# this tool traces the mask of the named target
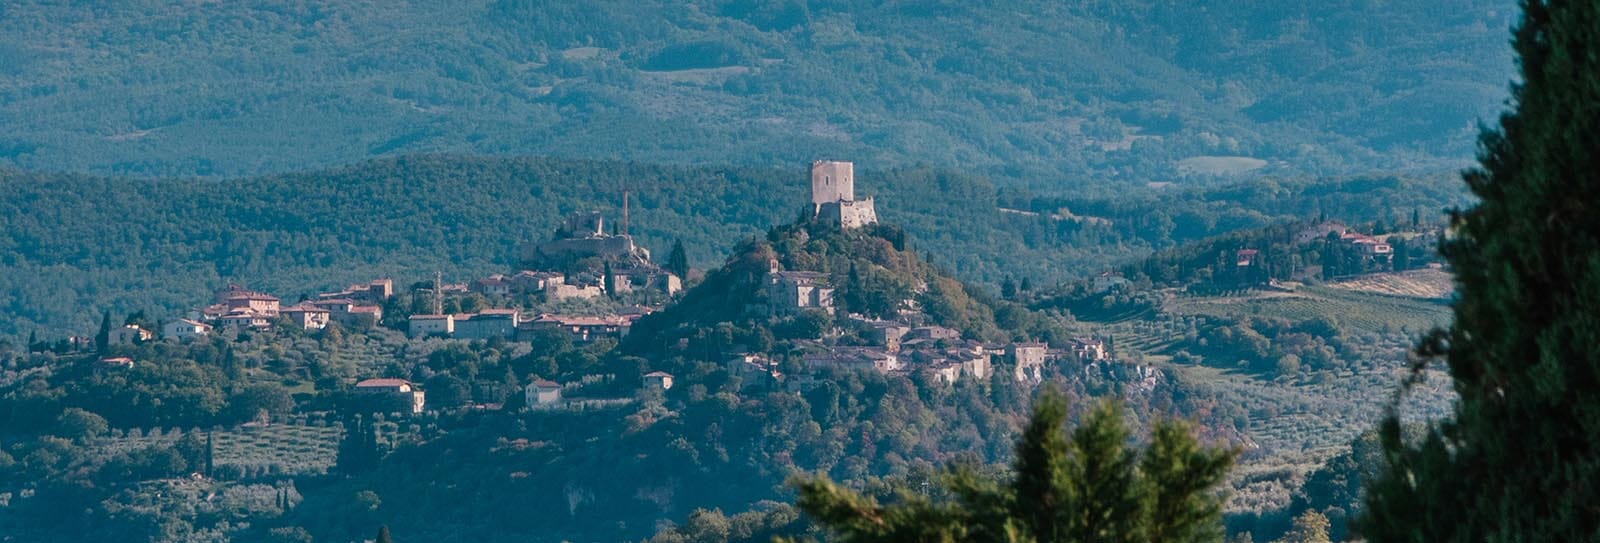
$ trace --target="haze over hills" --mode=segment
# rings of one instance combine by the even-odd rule
[[[36,332],[48,338],[92,329],[104,310],[174,316],[229,281],[296,296],[385,275],[405,282],[421,280],[437,269],[454,281],[513,269],[517,244],[546,238],[566,213],[594,208],[619,218],[622,187],[632,187],[633,235],[662,257],[675,241],[683,241],[694,266],[709,267],[744,238],[794,218],[807,183],[801,168],[680,167],[599,161],[430,155],[381,160],[313,172],[223,180],[113,178],[0,170],[0,311],[12,317],[0,324],[0,337]],[[913,246],[959,279],[997,284],[1006,278],[1029,278],[1041,285],[1082,277],[1183,242],[1322,213],[1352,221],[1399,220],[1416,210],[1429,214],[1463,200],[1460,188],[1446,178],[1359,178],[1313,182],[1251,181],[1209,189],[1128,191],[1116,197],[1038,197],[956,171],[912,167],[862,170],[861,190],[894,203],[881,211],[885,220],[904,227]]]
[[[140,176],[234,176],[303,170],[395,154],[438,151],[599,158],[681,163],[793,164],[827,155],[887,166],[927,163],[1048,187],[1117,179],[1141,182],[1242,173],[1318,174],[1454,170],[1470,155],[1474,122],[1492,116],[1513,68],[1503,42],[1515,6],[1507,0],[1293,3],[1226,1],[1173,7],[1164,2],[1017,3],[792,1],[563,3],[528,0],[468,2],[359,3],[312,1],[289,5],[253,1],[188,5],[7,3],[0,12],[0,163],[26,168]]]

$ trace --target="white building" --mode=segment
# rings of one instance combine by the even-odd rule
[[[537,380],[528,384],[525,388],[525,405],[530,409],[549,408],[560,404],[562,400],[561,393],[562,387],[557,383],[546,380]]]
[[[204,336],[210,333],[212,326],[208,324],[188,319],[179,319],[162,326],[162,338],[179,341],[187,341],[193,338]]]
[[[453,315],[434,315],[424,314],[422,315],[410,315],[409,320],[408,336],[413,338],[438,335],[449,336],[453,334],[455,321]]]

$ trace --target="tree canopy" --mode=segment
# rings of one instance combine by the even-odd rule
[[[1371,541],[1581,541],[1600,537],[1600,434],[1600,281],[1600,216],[1594,206],[1600,185],[1595,142],[1600,140],[1600,14],[1598,3],[1530,0],[1513,34],[1523,78],[1512,89],[1514,109],[1501,116],[1499,128],[1481,135],[1480,165],[1463,176],[1480,203],[1454,215],[1454,234],[1440,248],[1457,274],[1458,292],[1453,326],[1424,338],[1419,365],[1436,356],[1446,360],[1458,399],[1452,419],[1418,436],[1406,434],[1395,416],[1382,426],[1386,462],[1381,477],[1369,484],[1363,533]]]
[[[796,481],[801,509],[848,542],[1186,542],[1221,541],[1221,501],[1215,489],[1233,463],[1234,452],[1203,447],[1191,436],[1187,425],[1170,421],[1156,422],[1148,445],[1141,452],[1128,446],[1130,434],[1120,409],[1111,401],[1099,403],[1070,434],[1065,429],[1068,414],[1065,400],[1058,393],[1046,392],[1036,401],[1033,414],[1018,443],[1011,479],[999,483],[961,465],[950,469],[941,480],[941,500],[900,489],[897,503],[885,506],[821,477]]]

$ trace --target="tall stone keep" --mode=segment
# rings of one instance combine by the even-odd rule
[[[871,197],[859,201],[855,199],[854,186],[853,163],[845,161],[819,161],[812,162],[811,175],[813,217],[818,220],[838,225],[841,229],[852,229],[872,224],[877,222],[874,203]]]
[[[829,161],[819,160],[813,162],[811,167],[812,201],[814,205],[854,200],[854,186],[853,163],[844,161]]]

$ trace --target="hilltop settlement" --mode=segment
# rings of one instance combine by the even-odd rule
[[[625,340],[637,321],[675,303],[682,294],[688,269],[666,270],[628,234],[626,221],[610,230],[602,213],[583,211],[570,214],[547,240],[525,243],[520,249],[523,268],[456,283],[445,282],[441,275],[410,284],[404,303],[393,279],[381,278],[289,302],[274,295],[231,283],[216,291],[213,299],[184,315],[153,326],[134,322],[109,329],[104,342],[113,347],[156,341],[191,342],[222,331],[233,333],[279,329],[366,331],[394,329],[414,340],[487,341],[533,345],[557,334],[574,346]],[[887,375],[919,375],[948,386],[966,378],[985,383],[998,371],[1022,385],[1036,385],[1044,379],[1046,366],[1065,359],[1088,365],[1108,361],[1114,356],[1103,339],[1072,336],[1055,345],[1034,341],[986,341],[973,331],[937,324],[920,305],[930,284],[916,277],[909,291],[887,302],[888,311],[862,312],[846,310],[837,300],[836,273],[786,268],[777,255],[767,255],[753,297],[739,316],[777,323],[809,320],[833,324],[795,340],[789,352],[769,352],[742,344],[722,354],[725,370],[748,387],[802,389],[816,385],[818,375],[830,370],[875,372]],[[805,209],[805,228],[847,235],[879,224],[873,197],[856,197],[854,164],[841,161],[815,161],[810,168],[810,200]],[[422,386],[402,375],[372,375],[351,384],[357,393],[396,396],[407,412],[420,413],[429,408]],[[531,409],[567,405],[561,390],[572,387],[535,375],[523,387],[524,406]],[[104,356],[98,366],[107,370],[132,368],[139,360],[129,356]],[[673,375],[657,370],[644,375],[646,385],[661,390],[672,387]],[[91,337],[73,337],[70,342],[80,350],[91,347]],[[1156,369],[1137,368],[1142,381],[1154,382]],[[575,312],[544,311],[540,308],[569,308]]]

